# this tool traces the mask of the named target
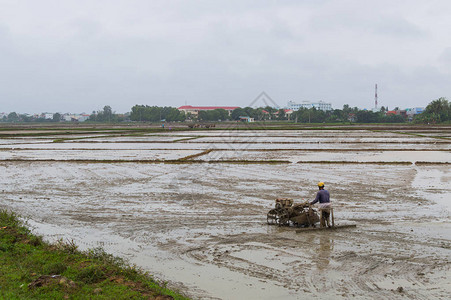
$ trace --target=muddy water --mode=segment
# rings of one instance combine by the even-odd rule
[[[122,256],[156,274],[158,278],[171,282],[172,286],[179,287],[195,298],[249,299],[286,299],[375,298],[446,299],[450,292],[451,224],[449,201],[451,174],[448,166],[329,165],[325,164],[301,165],[297,164],[279,165],[167,165],[103,164],[23,162],[1,162],[0,166],[2,191],[1,205],[28,215],[37,232],[49,238],[72,238],[83,248],[102,246],[108,251]],[[358,223],[358,228],[332,232],[311,232],[296,234],[294,230],[265,225],[265,214],[272,206],[276,196],[292,197],[299,201],[314,198],[315,183],[324,179],[332,195],[338,223]],[[396,291],[398,287],[404,288],[402,294]]]
[[[200,150],[177,150],[167,151],[163,150],[129,149],[120,149],[120,151],[113,149],[99,149],[96,151],[88,151],[81,149],[73,149],[69,150],[57,149],[47,149],[40,151],[27,149],[21,150],[13,149],[15,150],[0,151],[0,161],[3,160],[61,160],[65,161],[78,160],[94,160],[98,161],[107,160],[174,160],[200,153]]]
[[[447,299],[451,291],[450,277],[451,243],[451,200],[450,141],[432,138],[411,137],[393,132],[351,131],[298,131],[243,132],[232,131],[178,132],[148,136],[75,140],[64,143],[51,143],[53,137],[21,139],[0,139],[0,206],[13,209],[29,217],[29,223],[48,239],[66,238],[73,239],[84,249],[101,246],[110,252],[128,259],[195,298],[248,299],[346,299],[354,297],[368,299]],[[266,213],[273,205],[274,198],[281,196],[303,201],[313,199],[317,181],[325,181],[332,195],[337,223],[344,224],[357,223],[357,228],[331,232],[307,232],[298,235],[293,229],[266,225]],[[218,164],[213,163],[181,164],[83,163],[70,161],[83,159],[102,160],[179,159],[207,149],[215,150],[197,158],[203,160],[239,159],[252,160],[290,160],[291,164],[274,165]],[[305,161],[411,162],[422,161],[434,163],[428,166],[382,164],[296,164]],[[421,133],[448,136],[449,131]],[[57,158],[60,162],[38,161]]]
[[[361,142],[351,143],[335,143],[331,142],[325,143],[310,142],[288,143],[283,144],[279,143],[232,143],[226,142],[198,143],[190,142],[160,143],[156,142],[142,143],[105,143],[83,142],[48,143],[40,142],[13,144],[0,144],[0,151],[41,150],[45,151],[52,150],[64,150],[68,151],[73,150],[150,150],[187,150],[200,149],[202,150],[211,149],[233,151],[256,150],[357,150],[373,149],[382,150],[422,150],[451,151],[451,143],[408,143],[365,143]]]
[[[217,150],[198,157],[195,160],[214,161],[227,159],[230,160],[268,161],[271,160],[282,160],[289,161],[294,163],[327,161],[342,162],[393,162],[397,163],[402,162],[410,163],[423,162],[442,162],[451,163],[451,151],[431,151],[433,150],[423,151],[418,149],[414,151],[397,151],[393,150],[369,151],[322,151],[320,152],[312,150],[307,151],[303,150],[290,150],[268,151],[225,151]]]

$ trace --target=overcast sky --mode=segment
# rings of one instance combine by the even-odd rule
[[[331,102],[334,108],[342,108],[343,104],[369,108],[374,107],[374,84],[378,84],[379,105],[406,107],[425,106],[434,99],[451,95],[451,1],[380,0],[374,1],[351,0],[273,1],[255,0],[194,1],[148,0],[75,0],[0,0],[0,112],[91,112],[109,104],[117,112],[128,112],[134,104],[166,106],[197,105],[226,105],[247,106],[264,90],[279,106],[285,106],[288,100],[299,102],[306,100]]]

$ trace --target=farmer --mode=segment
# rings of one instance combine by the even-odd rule
[[[319,202],[319,206],[321,213],[320,224],[321,228],[326,226],[330,227],[330,221],[329,221],[331,205],[330,200],[330,195],[328,191],[324,189],[324,182],[319,182],[318,185],[319,190],[314,201],[310,202],[311,206],[312,205],[316,203]]]

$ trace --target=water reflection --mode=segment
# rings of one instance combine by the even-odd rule
[[[319,239],[319,244],[316,252],[317,252],[318,257],[317,258],[317,269],[319,270],[323,270],[329,266],[331,254],[333,250],[334,246],[334,242],[329,233],[321,233]]]

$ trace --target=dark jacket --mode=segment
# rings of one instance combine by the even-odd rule
[[[321,191],[320,189],[317,193],[315,200],[310,203],[313,204],[314,204],[318,202],[321,203],[329,203],[330,201],[330,196],[328,191],[323,189]]]

